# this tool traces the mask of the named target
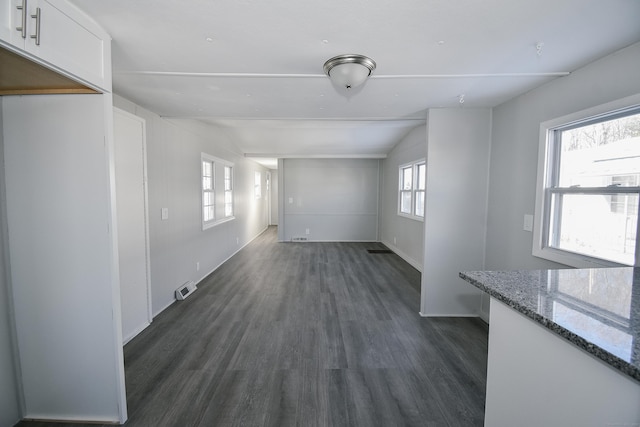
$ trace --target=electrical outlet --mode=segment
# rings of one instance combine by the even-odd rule
[[[199,271],[200,270],[200,266],[199,262],[196,262],[196,271]]]
[[[396,245],[397,244],[397,240],[395,236],[393,239],[393,244]]]
[[[236,244],[239,245],[239,237],[236,237]]]
[[[169,218],[169,212],[168,208],[161,208],[161,220],[168,220]]]

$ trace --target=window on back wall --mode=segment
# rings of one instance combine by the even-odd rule
[[[225,217],[229,217],[233,216],[233,180],[233,167],[229,166],[224,166],[224,186],[225,190],[224,194],[225,208]]]
[[[204,230],[224,222],[234,219],[233,174],[233,163],[202,153],[201,156],[201,185],[202,195],[201,199],[202,207],[202,228]],[[217,191],[218,187],[222,190],[219,195]],[[218,197],[223,197],[218,204]]]
[[[261,172],[256,171],[254,174],[254,190],[255,198],[261,198]]]
[[[202,160],[202,201],[203,213],[202,218],[203,224],[209,224],[215,220],[215,190],[214,186],[215,182],[214,178],[215,162],[207,158]]]
[[[423,220],[424,216],[426,183],[426,163],[424,159],[415,162],[402,165],[399,168],[399,184],[398,207],[398,215],[404,216],[412,219]]]
[[[541,150],[539,164],[533,251],[534,255],[572,266],[635,265],[640,254],[638,234],[638,209],[640,190],[640,105],[614,108],[616,102],[606,111],[596,113],[588,112],[541,124]]]

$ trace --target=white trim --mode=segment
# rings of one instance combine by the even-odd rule
[[[124,346],[149,326],[151,325],[151,321],[149,321],[140,326],[133,331],[129,336],[123,337],[123,341],[122,345]]]
[[[415,215],[415,209],[416,193],[419,191],[423,191],[425,196],[423,201],[426,205],[426,169],[427,167],[426,158],[423,158],[398,165],[398,186],[397,215],[406,218],[419,221],[424,223],[424,216]],[[411,213],[401,212],[401,198],[403,192],[408,192],[411,191]],[[402,190],[403,178],[402,170],[411,167],[412,179],[412,186],[411,190]],[[417,188],[417,179],[418,175],[417,170],[419,166],[424,164],[425,168],[425,189],[423,190]],[[423,207],[423,213],[426,209],[426,206]]]
[[[546,121],[541,123],[539,129],[539,142],[537,176],[534,221],[532,241],[532,255],[538,257],[576,268],[591,268],[625,266],[625,265],[614,262],[543,246],[545,228],[543,223],[544,213],[544,199],[546,180],[546,166],[549,156],[549,136],[550,130],[600,116],[609,115],[618,111],[640,106],[640,94],[636,94],[627,97]],[[636,258],[640,255],[636,252]]]
[[[452,313],[454,314],[448,313],[443,313],[433,314],[435,313],[426,314],[422,312],[418,312],[419,315],[424,318],[441,317],[450,317],[471,318],[483,318],[478,314],[468,314]]]
[[[146,119],[114,106],[113,108],[114,112],[121,115],[140,122],[142,126],[143,174],[143,196],[144,200],[145,242],[145,257],[146,279],[147,309],[147,314],[148,324],[143,328],[135,334],[140,332],[153,321],[152,302],[151,272],[150,259],[150,243],[149,220],[148,182],[147,149]],[[123,345],[130,341],[133,337],[123,340]]]
[[[113,94],[105,93],[102,97],[104,111],[105,133],[105,146],[109,199],[108,204],[109,214],[107,227],[110,227],[111,267],[112,307],[115,358],[116,384],[118,420],[122,425],[128,420],[128,410],[126,396],[126,383],[125,379],[122,325],[122,312],[120,286],[119,245],[118,239],[116,195],[115,156],[114,119]]]
[[[205,224],[204,222],[203,224],[203,231],[214,227],[230,221],[235,220],[235,216],[229,216],[231,217],[226,217],[222,219],[210,221]]]
[[[26,413],[22,419],[35,422],[68,423],[74,424],[78,423],[95,424],[108,424],[121,425],[125,422],[118,419],[119,418],[101,417],[97,416],[93,418],[73,416],[74,415],[65,416],[46,414],[42,413],[38,414],[30,414]]]
[[[160,71],[141,70],[139,71],[118,71],[113,74],[164,76],[173,77],[171,76],[234,78],[318,78],[327,79],[326,74],[297,74],[275,73],[223,73]],[[536,72],[514,73],[485,73],[467,74],[463,73],[453,74],[418,74],[396,75],[371,75],[369,79],[448,79],[481,78],[544,77],[562,77],[571,74],[567,71],[556,71],[554,72]]]
[[[294,159],[383,159],[387,158],[387,154],[382,153],[362,154],[295,154],[273,153],[245,153],[243,157],[250,158],[261,158]]]
[[[235,163],[201,152],[200,161],[200,173],[199,177],[200,187],[200,213],[202,230],[204,231],[221,224],[231,221],[235,219]],[[204,213],[203,209],[204,205],[202,182],[202,165],[204,161],[212,162],[212,180],[214,203],[214,215],[213,220],[204,221]],[[224,167],[231,167],[231,172],[232,210],[234,214],[230,216],[224,216],[225,207],[224,198]],[[222,197],[223,202],[220,208],[217,198],[219,194],[216,178],[217,165],[222,166]],[[218,212],[221,207],[222,217],[218,220]]]
[[[382,243],[395,253],[397,255],[410,265],[417,270],[422,273],[423,267],[422,263],[412,258],[408,255],[399,249],[399,248],[387,241],[382,241]]]

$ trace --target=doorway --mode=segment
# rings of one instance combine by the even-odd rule
[[[146,152],[146,124],[144,119],[114,107],[115,176],[116,180],[116,198],[121,304],[123,337],[123,346],[150,324],[152,319],[149,254],[148,209]]]

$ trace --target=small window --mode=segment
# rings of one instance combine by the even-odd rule
[[[426,173],[426,162],[423,160],[412,163],[399,166],[399,186],[398,209],[398,214],[404,216],[415,219],[423,220],[425,211]]]
[[[256,171],[254,175],[254,191],[255,197],[256,199],[261,198],[262,194],[261,187],[261,172]]]
[[[202,160],[202,194],[203,216],[203,223],[206,224],[215,220],[215,190],[214,186],[215,182],[214,179],[215,163],[208,159]]]
[[[202,153],[201,156],[201,177],[202,205],[202,226],[203,230],[229,220],[234,219],[233,176],[233,164],[224,160]],[[218,196],[218,189],[221,189]],[[218,198],[223,196],[223,200]]]
[[[556,125],[544,126],[541,130],[544,140],[541,144],[543,164],[539,166],[538,204],[533,253],[538,256],[573,266],[606,265],[635,265],[638,252],[638,207],[640,191],[640,106],[614,110]]]
[[[233,168],[230,166],[224,166],[224,186],[225,190],[224,194],[225,210],[225,217],[229,217],[233,216]]]

